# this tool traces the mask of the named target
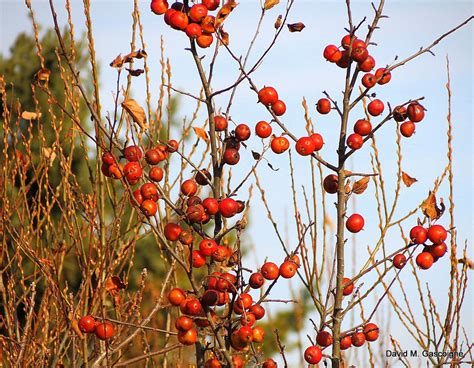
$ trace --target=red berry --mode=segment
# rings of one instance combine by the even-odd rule
[[[216,249],[218,245],[217,244],[213,239],[202,239],[199,245],[199,252],[204,256],[211,256],[212,254]]]
[[[304,357],[307,363],[312,364],[316,364],[320,362],[322,358],[322,353],[320,348],[316,346],[311,346],[306,349],[304,353]]]
[[[82,332],[89,333],[91,333],[95,331],[96,322],[94,318],[91,316],[85,316],[81,318],[80,319],[78,323],[79,327],[79,328]]]
[[[265,279],[270,280],[274,280],[278,278],[279,274],[279,268],[275,263],[271,262],[267,262],[262,266],[261,271],[261,273]]]
[[[407,115],[407,112],[406,107],[402,106],[396,106],[393,110],[393,116],[394,120],[398,122],[402,122],[406,119]]]
[[[124,153],[125,159],[132,162],[134,161],[138,161],[143,155],[142,151],[140,148],[140,147],[133,145],[134,146],[129,146],[125,148]]]
[[[149,175],[150,179],[156,182],[160,182],[163,178],[164,174],[163,169],[160,167],[152,167],[149,172]]]
[[[177,318],[175,322],[175,326],[178,331],[187,331],[191,329],[193,327],[194,323],[192,319],[186,316],[181,316]]]
[[[348,218],[346,222],[346,229],[353,233],[356,233],[362,230],[364,225],[364,219],[361,215],[357,214],[353,214]]]
[[[343,295],[346,296],[352,294],[354,287],[354,285],[349,278],[343,278],[342,285],[343,283]]]
[[[131,161],[133,162],[129,162],[124,166],[123,171],[123,173],[129,183],[131,182],[135,182],[142,177],[142,169],[139,163],[137,162]]]
[[[361,71],[366,72],[370,72],[375,66],[375,59],[371,56],[370,55],[363,61],[358,63],[358,66]]]
[[[220,0],[202,0],[202,2],[208,9],[208,10],[212,11],[217,9],[218,8],[220,4]]]
[[[309,137],[301,137],[296,143],[295,148],[298,153],[303,156],[311,155],[314,151],[316,147],[314,141]]]
[[[393,262],[394,267],[398,269],[402,269],[406,264],[407,260],[405,255],[403,254],[398,254],[396,255],[395,255],[392,262]]]
[[[258,320],[262,319],[265,315],[265,309],[259,304],[254,304],[249,308],[249,312],[251,312],[255,317]]]
[[[410,240],[415,244],[424,244],[428,238],[428,231],[424,228],[423,227],[418,225],[412,228],[409,235],[410,236]]]
[[[150,7],[152,12],[158,15],[161,15],[165,13],[168,9],[168,4],[166,0],[152,0]]]
[[[363,145],[364,141],[362,136],[360,134],[354,133],[349,135],[346,142],[348,146],[349,147],[354,150],[356,150],[360,149]]]
[[[409,121],[406,121],[400,125],[400,133],[405,137],[410,137],[414,134],[416,127],[416,126],[413,122]]]
[[[417,102],[413,102],[408,105],[407,110],[407,115],[409,119],[413,122],[419,122],[423,119],[425,114],[423,106],[421,105]]]
[[[287,278],[288,279],[293,277],[297,272],[297,266],[293,261],[289,260],[287,260],[282,263],[279,268],[279,273],[283,278]]]
[[[360,120],[357,120],[354,126],[354,132],[362,136],[366,136],[370,134],[372,132],[372,128],[371,124],[368,120],[362,119],[358,119]]]
[[[376,341],[378,339],[379,333],[379,329],[377,325],[373,323],[369,323],[365,325],[363,331],[365,335],[365,339],[370,342]]]
[[[282,116],[286,111],[286,107],[285,103],[281,100],[279,100],[277,101],[271,105],[272,109],[272,110],[276,116]]]
[[[265,138],[269,137],[272,133],[272,129],[270,124],[264,121],[261,121],[256,124],[255,131],[256,135],[261,138]]]
[[[432,265],[434,262],[434,258],[431,253],[425,251],[418,254],[418,256],[416,258],[416,262],[419,267],[423,269],[429,269]]]
[[[263,286],[265,280],[262,274],[258,272],[256,272],[251,275],[249,279],[249,284],[251,288],[256,289],[261,288],[259,287]]]
[[[386,71],[386,69],[384,68],[380,68],[376,70],[375,75],[375,76],[378,80],[378,82],[377,83],[381,85],[388,83],[391,79],[391,73]]]
[[[342,337],[340,341],[340,346],[341,350],[345,350],[352,346],[352,340],[350,335],[345,335],[347,336]]]
[[[331,194],[335,194],[337,192],[338,188],[338,176],[334,174],[329,174],[331,175],[326,176],[323,182],[323,187],[326,192]]]
[[[102,156],[102,162],[108,165],[112,165],[112,164],[116,163],[115,157],[114,157],[112,153],[108,152],[104,152]]]
[[[321,150],[324,144],[324,141],[322,136],[318,133],[312,133],[310,137],[313,142],[315,146],[314,151],[318,151]]]
[[[222,200],[221,200],[219,204],[219,211],[223,217],[229,218],[237,214],[238,210],[238,205],[236,201],[234,199],[230,198],[226,198]]]
[[[188,18],[186,14],[180,11],[176,11],[170,16],[169,21],[171,27],[177,30],[185,30],[185,29],[189,22]]]
[[[214,117],[215,129],[217,131],[224,131],[228,126],[228,122],[226,118],[222,116],[216,116]]]
[[[212,34],[204,34],[204,33],[200,35],[202,36],[197,37],[196,42],[200,48],[206,48],[210,46],[213,42],[213,38]]]
[[[186,294],[185,293],[182,289],[178,288],[172,288],[168,294],[168,300],[171,304],[175,306],[179,306],[186,298]]]
[[[371,88],[376,85],[376,76],[370,73],[366,73],[362,78],[362,82],[363,86],[367,88]]]
[[[169,223],[165,226],[164,230],[164,234],[167,240],[171,241],[175,241],[178,240],[180,235],[182,231],[182,229],[180,225],[173,223]]]
[[[193,250],[192,253],[192,266],[196,268],[199,268],[205,265],[206,261],[206,259],[204,255],[199,251],[197,250]]]
[[[320,346],[325,347],[332,345],[333,341],[332,334],[326,331],[321,331],[317,334],[316,339],[316,341]]]
[[[381,100],[377,99],[375,99],[369,103],[367,108],[370,115],[375,116],[379,116],[384,110],[384,104]]]
[[[261,103],[267,106],[272,105],[278,101],[278,94],[276,90],[272,87],[263,87],[258,93],[258,98]]]
[[[217,214],[219,211],[219,203],[216,199],[212,198],[206,198],[202,203],[203,206],[207,213],[212,216],[213,215]]]
[[[279,154],[280,154],[286,151],[289,147],[289,142],[287,138],[283,137],[274,137],[271,142],[271,148],[274,153]]]
[[[229,165],[236,165],[240,160],[240,155],[238,150],[233,148],[228,148],[224,151],[223,158],[224,162]]]
[[[95,333],[98,338],[102,340],[107,340],[114,336],[114,328],[112,324],[108,322],[103,322],[98,324],[97,324],[95,328]]]
[[[179,331],[178,334],[178,340],[181,344],[186,345],[192,345],[196,343],[197,339],[197,332],[194,328],[186,331]]]
[[[446,240],[447,236],[447,232],[443,226],[441,225],[431,225],[427,232],[427,235],[429,239],[432,243],[436,245],[441,244]]]
[[[445,243],[440,243],[442,244],[437,244],[430,247],[429,246],[429,251],[435,259],[444,256],[444,255],[447,251],[447,247]]]
[[[327,46],[326,46],[323,52],[323,55],[325,59],[333,63],[334,63],[338,62],[341,58],[342,57],[342,53],[338,48],[336,45],[329,45]]]
[[[194,4],[189,11],[189,18],[194,22],[199,23],[203,18],[207,16],[208,10],[208,9],[205,5],[201,4]]]
[[[191,38],[196,38],[201,36],[202,34],[202,29],[200,25],[196,23],[191,23],[186,26],[185,31],[186,35]]]
[[[189,180],[185,180],[181,185],[181,193],[186,196],[192,196],[196,194],[198,187],[198,186],[195,180],[191,179],[187,179]]]
[[[318,112],[321,114],[328,114],[331,110],[331,103],[329,99],[325,98],[322,98],[318,100],[317,105],[316,107]]]
[[[351,339],[352,345],[356,347],[360,347],[361,346],[365,343],[366,339],[365,334],[362,332],[356,332],[352,334]]]
[[[351,53],[351,58],[355,61],[359,63],[363,63],[367,58],[369,55],[368,51],[366,48],[360,47],[355,47],[355,49],[353,45]]]
[[[240,141],[245,141],[249,139],[251,134],[250,128],[245,124],[239,124],[235,129],[235,134],[236,138]]]

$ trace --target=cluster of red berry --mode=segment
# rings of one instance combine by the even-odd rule
[[[215,23],[216,17],[208,14],[208,12],[216,10],[220,4],[220,0],[203,0],[201,4],[195,4],[190,7],[180,2],[174,2],[170,8],[166,0],[152,0],[151,5],[152,12],[158,15],[164,15],[164,20],[167,25],[176,30],[185,32],[188,37],[195,39],[197,44],[202,48],[208,48],[213,42],[214,38],[213,34],[216,32]]]
[[[145,154],[145,161],[150,166],[148,174],[149,182],[144,183],[141,187],[133,192],[133,199],[131,199],[132,205],[138,204],[143,213],[149,217],[154,216],[157,211],[157,202],[159,198],[158,188],[153,182],[160,182],[163,178],[163,169],[156,165],[168,158],[169,153],[175,152],[178,148],[178,142],[174,140],[170,140],[167,145],[160,144],[155,148],[149,149]],[[133,185],[137,184],[143,176],[143,163],[140,163],[143,157],[143,150],[138,146],[132,145],[127,147],[123,151],[123,156],[128,162],[123,166],[111,152],[105,152],[102,157],[102,172],[105,176],[120,180],[123,176],[129,185]]]
[[[410,231],[410,239],[412,243],[418,245],[423,244],[424,246],[423,250],[416,256],[416,263],[420,268],[425,270],[430,268],[437,260],[445,255],[447,251],[447,247],[445,241],[447,238],[447,230],[441,225],[436,224],[431,226],[427,229],[419,225],[413,227]],[[407,261],[406,256],[401,253],[396,255],[395,255],[392,261],[395,268],[400,269],[404,267]],[[425,244],[429,240],[433,244]]]
[[[355,61],[359,70],[367,73],[362,76],[361,83],[366,89],[370,89],[377,84],[382,85],[389,83],[391,79],[391,74],[389,69],[385,68],[378,68],[373,75],[371,71],[375,68],[376,62],[374,58],[369,54],[366,43],[355,36],[345,35],[341,41],[342,50],[335,45],[330,45],[326,46],[323,52],[324,58],[342,68],[347,68],[351,59]],[[411,102],[408,107],[402,106],[396,107],[392,113],[393,118],[398,122],[402,122],[400,129],[401,134],[405,137],[411,137],[415,131],[415,123],[421,121],[424,117],[424,109],[422,105],[417,102]],[[364,142],[363,136],[366,136],[372,133],[372,128],[370,122],[364,119],[359,119],[354,126],[354,133],[347,136],[347,144],[351,149],[356,150],[361,148]],[[383,101],[379,99],[373,99],[367,106],[367,110],[370,115],[375,117],[381,115],[385,108]],[[317,106],[317,110],[322,114],[327,114],[331,108],[329,99],[319,99]],[[403,121],[408,117],[409,120]]]
[[[113,337],[115,331],[113,326],[110,322],[106,321],[101,322],[96,320],[93,316],[87,315],[80,318],[78,325],[80,330],[85,333],[94,333],[98,338],[102,340],[106,340]]]

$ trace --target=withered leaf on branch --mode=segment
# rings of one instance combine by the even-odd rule
[[[238,5],[235,0],[229,0],[222,6],[217,15],[215,21],[215,27],[217,28],[223,24],[226,19],[237,5]]]
[[[255,160],[259,160],[261,156],[260,154],[254,151],[250,151],[252,152],[252,155]]]
[[[290,32],[301,32],[305,27],[305,25],[301,22],[297,22],[299,23],[287,24],[287,25]]]
[[[466,264],[469,269],[474,269],[474,262],[470,259],[466,257],[464,258],[458,259],[458,263],[461,264]]]
[[[229,44],[229,34],[222,29],[219,30],[221,31],[219,31],[222,44],[226,45],[227,47]]]
[[[441,199],[440,203],[440,207],[438,207],[436,199],[435,193],[430,191],[428,197],[422,203],[420,207],[425,216],[429,217],[431,221],[439,219],[442,215],[445,209],[445,206],[442,199]]]
[[[120,53],[109,65],[114,68],[121,68],[123,66],[124,60],[124,59]]]
[[[42,82],[47,83],[49,80],[51,74],[51,70],[45,68],[41,68],[36,74],[35,77],[38,82]]]
[[[35,120],[41,118],[42,115],[39,111],[38,113],[36,112],[23,111],[21,115],[22,119],[29,120]]]
[[[143,130],[145,127],[146,119],[145,110],[133,99],[129,99],[122,102],[122,106],[125,110],[131,117],[133,121],[140,125],[140,126]]]
[[[276,5],[279,4],[280,0],[265,0],[264,7],[265,10],[268,10],[272,8]]]
[[[106,290],[112,294],[113,294],[126,287],[125,283],[117,276],[112,276],[107,279],[105,284]]]
[[[275,29],[277,29],[277,30],[281,27],[282,23],[282,15],[280,14],[277,18],[274,24]]]
[[[405,186],[409,187],[414,184],[414,183],[418,181],[416,178],[412,177],[411,177],[406,173],[402,171],[402,180],[405,185]]]
[[[206,141],[208,140],[208,136],[206,130],[202,128],[198,127],[193,127],[193,129],[198,137]]]
[[[268,161],[267,164],[271,170],[275,171],[279,171],[279,168],[274,168]]]
[[[126,68],[126,70],[131,74],[129,75],[135,76],[139,76],[144,73],[144,70],[142,69],[132,69]]]
[[[352,187],[352,193],[356,194],[360,194],[364,193],[368,186],[370,179],[369,177],[363,177],[363,178],[355,182],[354,183]]]

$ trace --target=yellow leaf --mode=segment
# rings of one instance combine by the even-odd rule
[[[139,124],[142,129],[145,129],[146,117],[144,109],[133,99],[129,99],[122,102],[122,106],[125,110],[137,124]]]
[[[278,4],[279,4],[280,0],[265,0],[264,9],[267,10],[271,9],[273,7]]]
[[[404,184],[408,187],[409,187],[413,184],[418,181],[417,179],[409,176],[409,175],[402,171],[402,180]]]
[[[36,112],[23,111],[21,115],[22,119],[29,120],[36,120],[40,118],[42,114],[40,112],[36,113]]]
[[[194,130],[197,136],[202,139],[207,141],[208,140],[208,136],[206,130],[202,128],[198,127],[193,127]]]
[[[354,183],[352,189],[352,193],[357,194],[361,194],[367,189],[370,178],[368,177],[363,177],[363,178],[359,180]]]

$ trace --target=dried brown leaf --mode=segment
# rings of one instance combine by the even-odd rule
[[[442,199],[441,199],[440,203],[440,207],[438,207],[436,199],[435,193],[430,191],[428,197],[422,203],[420,207],[421,207],[422,211],[426,217],[429,217],[431,221],[439,219],[442,215],[445,209],[445,206]]]
[[[264,7],[265,10],[268,10],[272,8],[276,5],[279,4],[280,0],[265,0]]]
[[[107,279],[105,285],[106,290],[110,293],[114,294],[120,290],[125,289],[126,286],[124,282],[117,276],[112,276],[108,278]]]
[[[461,264],[466,264],[469,269],[474,269],[474,262],[470,259],[466,257],[464,258],[458,259],[458,263]]]
[[[109,65],[114,68],[121,68],[123,66],[124,60],[124,59],[120,53]]]
[[[287,24],[287,25],[290,32],[301,32],[305,27],[304,23],[300,22],[296,23],[290,24]]]
[[[23,111],[21,115],[22,119],[29,120],[36,120],[40,118],[41,118],[42,115],[39,111],[38,113],[36,112]]]
[[[222,25],[227,18],[236,6],[238,5],[235,0],[229,0],[222,6],[218,13],[216,17],[215,23],[215,27],[217,28]]]
[[[274,24],[275,29],[277,29],[277,30],[281,27],[282,23],[282,15],[279,15],[276,20]]]
[[[131,75],[136,77],[139,76],[144,73],[144,70],[142,69],[132,69],[126,68],[126,69],[130,74]]]
[[[226,45],[227,47],[229,44],[229,34],[222,29],[220,31],[220,36],[222,44]]]
[[[122,102],[122,106],[131,117],[133,121],[140,125],[140,126],[143,130],[145,128],[146,120],[145,110],[133,99],[129,99]]]
[[[418,181],[416,178],[410,176],[406,173],[402,171],[402,180],[405,185],[405,186],[409,187],[414,184],[414,183]]]
[[[194,130],[197,136],[202,139],[206,141],[209,139],[207,133],[205,129],[198,127],[193,127]]]
[[[366,176],[359,180],[355,182],[354,183],[352,187],[352,193],[356,194],[360,194],[364,193],[368,186],[368,184],[370,180],[370,178]]]

